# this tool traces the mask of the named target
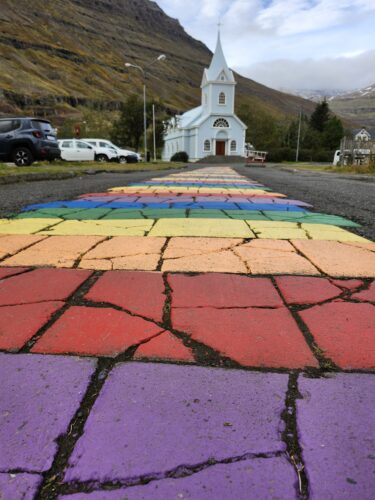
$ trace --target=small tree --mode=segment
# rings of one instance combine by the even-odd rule
[[[136,94],[128,97],[125,103],[121,106],[119,119],[114,124],[111,133],[111,140],[120,146],[125,147],[131,147],[138,151],[141,143],[141,139],[144,132],[144,125],[143,116],[144,118],[143,104],[142,100]]]
[[[340,119],[333,115],[326,123],[323,133],[323,143],[326,149],[333,150],[338,148],[341,140],[344,136],[344,128]]]
[[[319,132],[323,132],[325,126],[330,117],[330,112],[328,104],[325,98],[321,103],[318,103],[315,109],[310,118],[310,127]]]

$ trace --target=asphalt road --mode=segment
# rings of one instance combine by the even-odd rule
[[[37,203],[71,199],[81,194],[85,194],[91,192],[101,192],[113,187],[125,185],[131,182],[137,182],[154,177],[161,177],[180,172],[196,169],[198,167],[190,167],[188,168],[159,171],[139,172],[109,173],[104,173],[92,175],[85,175],[81,177],[75,177],[70,179],[26,182],[21,182],[13,184],[0,185],[0,217],[7,217],[18,212],[26,205]]]
[[[314,211],[329,214],[342,216],[361,224],[361,228],[350,230],[375,241],[375,178],[371,179],[365,176],[315,172],[286,170],[277,166],[255,167],[238,167],[233,167],[240,173],[254,180],[259,181],[276,191],[286,194],[289,198],[298,199],[310,203],[314,206]]]
[[[364,226],[354,231],[363,236],[375,240],[375,178],[372,182],[364,177],[347,175],[301,171],[287,171],[277,166],[257,167],[244,167],[235,165],[234,168],[240,173],[263,183],[274,190],[285,194],[289,197],[302,200],[311,203],[317,212],[344,216]],[[21,210],[25,205],[42,202],[70,199],[88,192],[99,192],[109,188],[143,180],[153,177],[169,175],[172,171],[152,172],[106,173],[62,180],[44,181],[38,181],[4,185],[0,185],[0,217],[6,217]],[[200,166],[192,166],[184,171],[198,169]],[[176,173],[184,170],[172,170]]]

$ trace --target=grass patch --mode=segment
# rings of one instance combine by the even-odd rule
[[[324,164],[304,163],[287,162],[283,162],[282,165],[292,168],[296,170],[301,170],[321,172],[346,173],[356,174],[375,175],[375,165],[366,165],[358,166],[360,165],[346,166],[336,166]]]
[[[84,162],[70,162],[56,161],[52,163],[46,162],[35,162],[31,167],[22,167],[10,166],[0,163],[0,176],[6,176],[34,174],[42,173],[45,174],[57,174],[68,173],[84,174],[91,171],[101,171],[120,172],[139,171],[143,170],[152,171],[176,169],[186,166],[182,163],[156,161],[158,162],[124,164],[112,163]]]

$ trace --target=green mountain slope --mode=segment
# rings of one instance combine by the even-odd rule
[[[116,110],[124,99],[131,93],[140,93],[142,82],[139,73],[124,67],[124,62],[145,65],[161,53],[167,54],[167,61],[154,66],[147,83],[150,96],[160,98],[171,111],[183,111],[198,104],[200,100],[200,85],[203,68],[209,64],[212,55],[205,45],[189,36],[177,21],[167,16],[156,3],[148,0],[32,0],[1,0],[0,19],[0,114],[19,113],[30,113],[53,117],[56,122],[61,122],[64,117],[82,117],[83,110],[106,111]],[[249,103],[278,116],[296,115],[301,107],[307,114],[313,110],[314,104],[306,100],[270,89],[251,80],[238,76],[237,103]]]

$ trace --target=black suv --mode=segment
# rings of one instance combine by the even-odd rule
[[[43,119],[33,118],[0,118],[0,162],[13,162],[18,166],[30,166],[34,161],[47,160],[53,160],[60,157],[60,150],[57,143],[56,134],[49,121]]]

